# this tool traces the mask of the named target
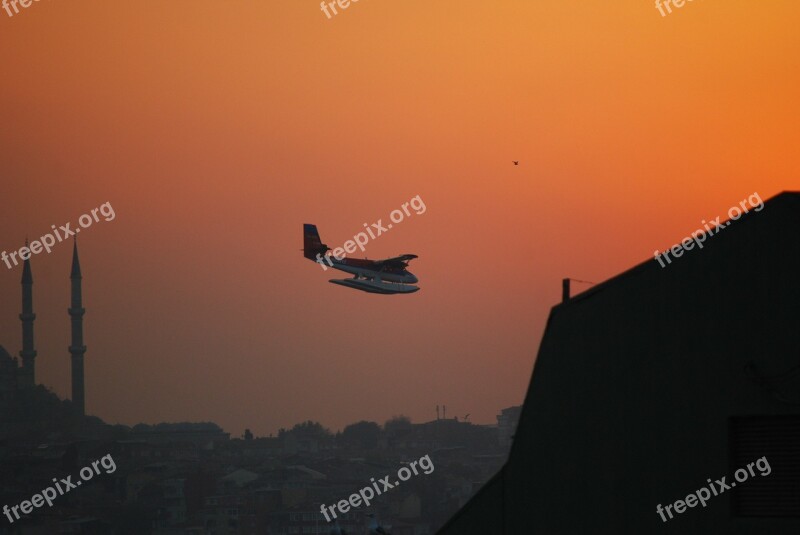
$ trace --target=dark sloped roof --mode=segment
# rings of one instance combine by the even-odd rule
[[[752,369],[768,377],[783,377],[797,365],[800,348],[800,193],[783,193],[767,201],[762,209],[745,215],[665,267],[652,258],[552,308],[509,456],[499,481],[495,478],[439,532],[460,535],[485,532],[471,527],[480,516],[494,518],[506,533],[651,533],[663,527],[655,505],[671,503],[698,488],[709,477],[731,475],[729,421],[740,415],[798,414],[798,405],[785,402],[797,391],[797,382],[782,382],[780,396],[752,378]],[[737,525],[726,497],[706,508],[693,509],[670,522],[682,533],[733,533]],[[760,530],[776,534],[795,533],[800,521],[761,519]]]

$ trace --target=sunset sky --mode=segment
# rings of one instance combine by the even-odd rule
[[[662,18],[651,0],[484,1],[360,0],[328,20],[316,0],[39,1],[11,17],[0,9],[0,247],[8,252],[101,205],[110,201],[117,218],[84,228],[78,240],[84,277],[86,410],[110,423],[214,421],[236,436],[248,427],[261,436],[312,418],[335,430],[361,419],[382,422],[401,412],[418,422],[435,418],[435,405],[447,405],[447,415],[491,424],[500,409],[522,403],[549,310],[559,301],[563,276],[600,282],[663,250],[756,191],[764,199],[799,186],[800,2],[694,0]],[[418,194],[427,206],[366,246],[369,259],[411,252],[421,292],[383,297],[327,283],[338,275],[302,258],[302,223],[317,224],[324,242],[335,247]],[[64,243],[32,258],[38,382],[69,398],[69,277],[71,245]],[[0,266],[0,344],[15,356],[21,348],[19,267]]]

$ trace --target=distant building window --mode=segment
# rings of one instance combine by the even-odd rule
[[[734,417],[730,419],[731,474],[764,457],[770,469],[761,471],[756,466],[752,466],[755,476],[749,476],[746,482],[733,489],[732,502],[734,516],[745,517],[800,517],[800,415],[771,415]],[[761,466],[766,466],[762,460]],[[762,476],[762,472],[769,474]]]

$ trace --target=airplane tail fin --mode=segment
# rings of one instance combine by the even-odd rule
[[[317,254],[323,254],[330,249],[328,246],[322,243],[316,226],[312,224],[304,224],[303,232],[304,236],[304,256],[309,259],[316,261]]]

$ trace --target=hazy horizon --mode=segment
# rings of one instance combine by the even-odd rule
[[[800,3],[695,3],[662,18],[650,3],[509,2],[472,4],[411,1],[400,3],[361,2],[328,20],[315,2],[159,3],[154,10],[138,4],[42,2],[11,18],[0,12],[4,81],[0,86],[0,157],[3,163],[0,252],[12,250],[109,201],[117,217],[82,230],[78,239],[83,277],[86,411],[112,424],[213,421],[236,437],[246,428],[261,437],[310,419],[334,430],[363,419],[382,423],[400,413],[419,423],[435,419],[435,405],[447,405],[447,415],[492,424],[501,408],[522,404],[550,308],[560,302],[562,277],[601,282],[671,246],[755,191],[765,200],[797,185],[796,132],[799,116],[796,26]],[[407,218],[353,257],[381,258],[409,252],[420,256],[409,264],[422,290],[410,295],[369,295],[326,282],[346,274],[324,271],[301,254],[303,222],[316,224],[325,243],[335,247],[419,194],[427,212]],[[32,257],[37,380],[64,398],[70,397],[69,307],[70,242]],[[0,344],[15,357],[21,348],[19,269],[0,264]]]

